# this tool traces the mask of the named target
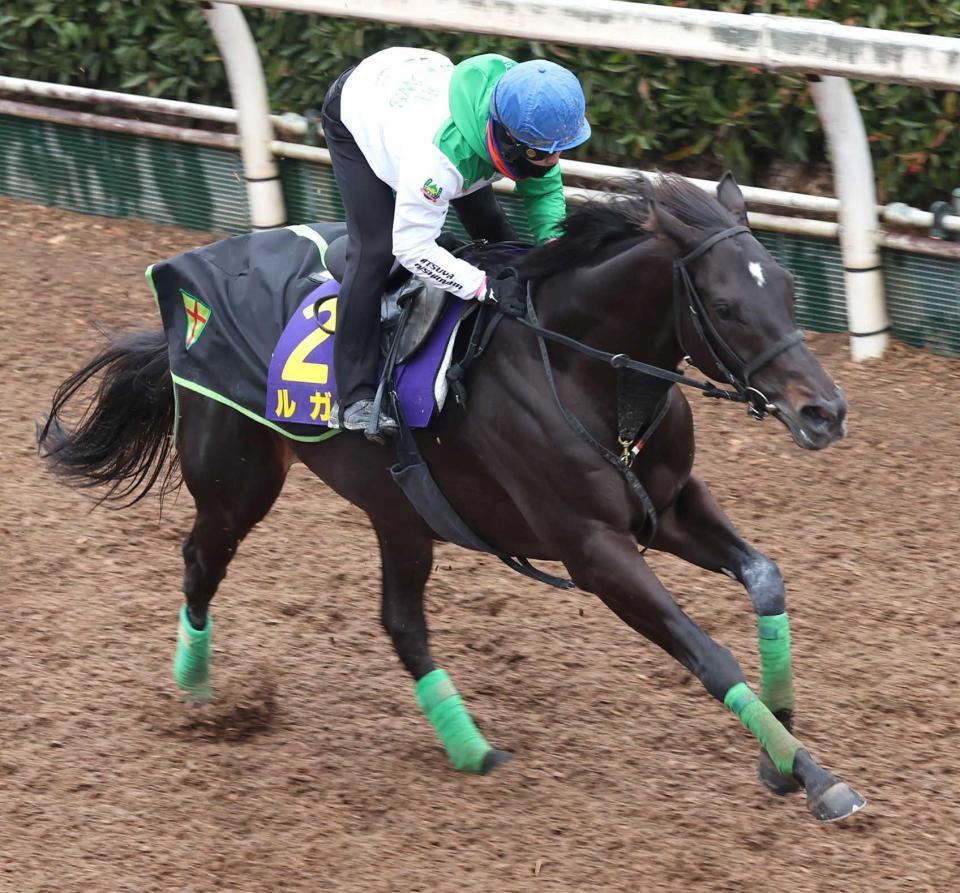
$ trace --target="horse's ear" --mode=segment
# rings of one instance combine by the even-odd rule
[[[642,229],[656,236],[673,240],[683,251],[691,250],[698,242],[697,233],[693,228],[683,223],[671,213],[657,203],[650,194],[647,199],[648,205],[648,210],[646,218],[642,225]]]
[[[728,170],[719,181],[717,189],[717,197],[721,205],[734,214],[738,222],[742,225],[748,225],[746,207],[742,192],[732,173]]]

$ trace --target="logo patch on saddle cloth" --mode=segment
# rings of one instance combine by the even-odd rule
[[[185,338],[185,349],[189,350],[197,341],[208,323],[212,314],[212,310],[195,296],[181,288],[180,292],[187,318],[187,324]]]
[[[331,280],[314,289],[300,304],[285,326],[271,357],[267,377],[263,416],[271,422],[327,426],[337,393],[333,362],[339,283]],[[462,317],[471,304],[449,295],[443,313],[427,341],[397,369],[397,392],[410,427],[425,427],[446,397],[445,373],[450,361],[453,340]]]

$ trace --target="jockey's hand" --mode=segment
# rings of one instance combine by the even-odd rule
[[[526,315],[526,301],[527,291],[526,284],[520,280],[517,271],[511,267],[506,267],[494,277],[487,280],[484,288],[478,293],[477,298],[480,302],[491,306],[509,316],[521,317]]]

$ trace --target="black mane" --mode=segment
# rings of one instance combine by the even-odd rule
[[[588,263],[598,250],[616,241],[641,235],[648,213],[648,204],[643,175],[639,175],[612,183],[611,197],[588,201],[571,211],[564,222],[562,236],[531,251],[518,266],[521,275],[529,279],[540,279]],[[720,229],[737,224],[734,216],[711,195],[676,174],[659,175],[651,182],[652,198],[685,224],[704,230]]]

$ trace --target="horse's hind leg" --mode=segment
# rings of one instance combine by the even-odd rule
[[[183,544],[185,604],[181,610],[174,670],[175,683],[194,700],[210,697],[209,676],[212,628],[208,607],[242,538],[269,512],[281,489],[291,461],[279,435],[224,406],[188,393],[181,393],[181,421],[178,442],[183,478],[194,499],[197,512],[194,525]]]
[[[493,748],[478,730],[446,671],[436,668],[428,642],[428,632],[424,611],[424,589],[432,567],[433,541],[418,518],[413,524],[373,520],[381,550],[383,586],[382,601],[382,622],[402,663],[416,681],[415,696],[420,706],[437,732],[455,769],[484,775],[509,760],[513,754]]]
[[[659,532],[651,548],[669,552],[700,567],[734,577],[747,589],[757,615],[759,647],[761,662],[761,700],[787,729],[792,731],[795,705],[791,661],[791,636],[786,606],[786,589],[777,564],[750,545],[739,535],[702,480],[692,475],[673,506],[660,517]],[[784,795],[801,789],[795,778],[780,774],[766,752],[762,749],[759,767],[760,780],[775,794]]]

